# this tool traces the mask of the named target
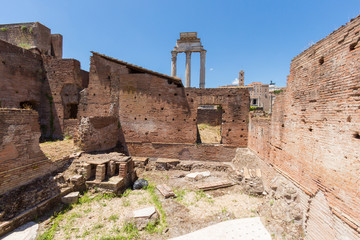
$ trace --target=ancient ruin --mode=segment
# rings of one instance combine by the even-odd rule
[[[250,222],[266,226],[261,230],[265,239],[360,239],[359,169],[360,153],[360,49],[359,44],[360,20],[359,16],[292,59],[286,90],[278,92],[274,105],[263,106],[264,110],[271,108],[271,114],[261,110],[250,111],[250,100],[261,97],[244,86],[244,71],[239,72],[239,86],[214,88],[205,88],[205,52],[196,32],[182,33],[172,53],[172,77],[96,52],[91,52],[90,72],[82,70],[78,60],[62,58],[62,37],[40,23],[0,24],[0,236],[29,221],[40,218],[40,239],[50,236],[56,239],[98,238],[102,237],[111,239],[124,233],[127,238],[139,238],[165,239],[180,236],[214,224],[228,234],[220,222],[242,218],[244,226]],[[191,52],[201,52],[200,88],[190,88]],[[187,54],[185,88],[181,79],[176,77],[176,56],[183,51]],[[217,128],[217,140],[209,143],[201,136],[203,129]],[[150,180],[147,188],[134,191],[128,189],[138,177]],[[93,224],[94,219],[101,219],[100,223]],[[258,90],[264,96],[270,92]],[[245,220],[251,217],[260,217],[253,220]],[[236,229],[243,232],[250,229]]]
[[[200,79],[199,88],[205,88],[205,63],[206,51],[201,44],[200,40],[197,36],[197,32],[185,32],[180,34],[180,39],[178,39],[176,45],[171,53],[172,57],[171,58],[171,76],[176,76],[177,70],[177,54],[180,53],[185,52],[186,56],[186,62],[185,83],[185,88],[191,87],[191,52],[200,52]]]

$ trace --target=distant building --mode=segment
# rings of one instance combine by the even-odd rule
[[[255,107],[263,108],[264,112],[269,112],[270,110],[270,101],[269,88],[269,84],[264,84],[260,82],[254,82],[246,86],[249,90],[250,96],[250,106]]]

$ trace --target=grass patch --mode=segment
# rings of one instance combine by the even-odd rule
[[[146,189],[149,193],[151,197],[151,199],[154,204],[160,215],[160,222],[158,226],[157,226],[155,231],[159,233],[162,233],[165,228],[167,227],[166,214],[163,208],[158,196],[155,191],[155,187],[153,184],[149,183],[148,187]]]
[[[19,46],[17,47],[20,47],[26,49],[30,49],[31,47],[32,46],[28,43],[21,43],[17,45]]]
[[[114,214],[110,216],[109,219],[110,221],[114,221],[114,222],[118,220],[120,218],[115,214]]]
[[[139,236],[139,232],[134,223],[128,222],[127,224],[126,222],[122,229],[122,231],[126,233],[127,235],[127,239],[131,239],[138,238]]]
[[[4,32],[8,30],[9,29],[5,27],[1,27],[3,28],[0,28],[0,31]]]

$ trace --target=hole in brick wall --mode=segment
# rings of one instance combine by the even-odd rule
[[[134,96],[134,100],[135,99],[138,97]]]
[[[20,108],[23,109],[33,110],[37,110],[37,105],[35,101],[22,101],[24,102],[20,102]]]
[[[196,119],[193,119],[193,121],[196,121]]]
[[[161,96],[161,94],[157,94],[160,96]]]
[[[184,122],[186,122],[186,119],[184,119]]]
[[[172,122],[173,121],[176,119],[172,118]]]
[[[180,130],[182,129],[178,129],[178,132],[182,131]]]
[[[230,97],[230,95],[227,96]]]
[[[174,96],[177,96],[179,94],[175,93]]]
[[[188,96],[189,96],[189,94],[185,94]]]
[[[192,102],[194,102],[192,98],[191,101]]]
[[[284,124],[280,125],[283,127],[284,127]]]
[[[2,60],[2,62],[5,66],[6,63],[5,60]]]
[[[147,118],[144,118],[144,120],[147,120]]]
[[[348,116],[347,118],[347,122],[351,122],[352,119],[351,116]]]
[[[244,129],[241,129],[241,131],[244,131]]]
[[[169,85],[172,84],[172,81],[168,79],[167,81]]]
[[[245,120],[241,121],[244,122],[245,122]]]
[[[311,133],[313,131],[312,127],[311,127],[308,129]]]
[[[161,110],[164,110],[164,107],[161,107]]]
[[[243,135],[240,135],[240,137],[243,137]]]
[[[234,120],[231,121],[234,122]]]
[[[354,138],[356,139],[360,139],[360,135],[359,132],[355,132],[353,135]]]
[[[319,64],[322,65],[324,62],[324,57],[322,56],[319,60]]]
[[[353,51],[355,48],[357,44],[357,42],[350,44],[349,49],[351,51]]]
[[[232,129],[228,129],[229,133],[231,130]]]
[[[148,135],[148,132],[146,132],[145,135]]]
[[[110,74],[107,79],[110,80],[111,80]]]
[[[76,119],[77,117],[78,108],[78,104],[67,104],[66,106],[65,104],[64,111],[64,119]]]
[[[97,95],[95,94],[94,92],[93,96]]]
[[[135,116],[134,120],[138,119],[136,118]]]

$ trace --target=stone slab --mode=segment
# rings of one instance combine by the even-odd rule
[[[223,222],[213,225],[207,227],[185,235],[171,239],[174,240],[215,240],[224,239],[229,240],[233,239],[250,240],[271,240],[271,236],[264,226],[260,220],[257,216],[256,218],[247,218],[231,220]]]
[[[156,213],[156,211],[155,207],[147,207],[149,208],[138,209],[140,210],[135,210],[133,213],[133,217],[136,218],[151,218],[152,215]]]
[[[168,186],[164,184],[160,184],[162,185],[157,185],[157,188],[159,191],[165,198],[174,197],[176,196],[172,189]]]
[[[208,171],[204,171],[206,172],[198,172],[190,173],[185,176],[188,178],[194,179],[198,178],[199,174],[201,177],[208,177],[212,174]]]
[[[37,235],[37,233],[39,226],[37,223],[31,221],[23,225],[1,238],[3,240],[35,240]]]
[[[155,161],[158,163],[165,163],[176,164],[180,163],[179,159],[163,158],[159,158]]]

